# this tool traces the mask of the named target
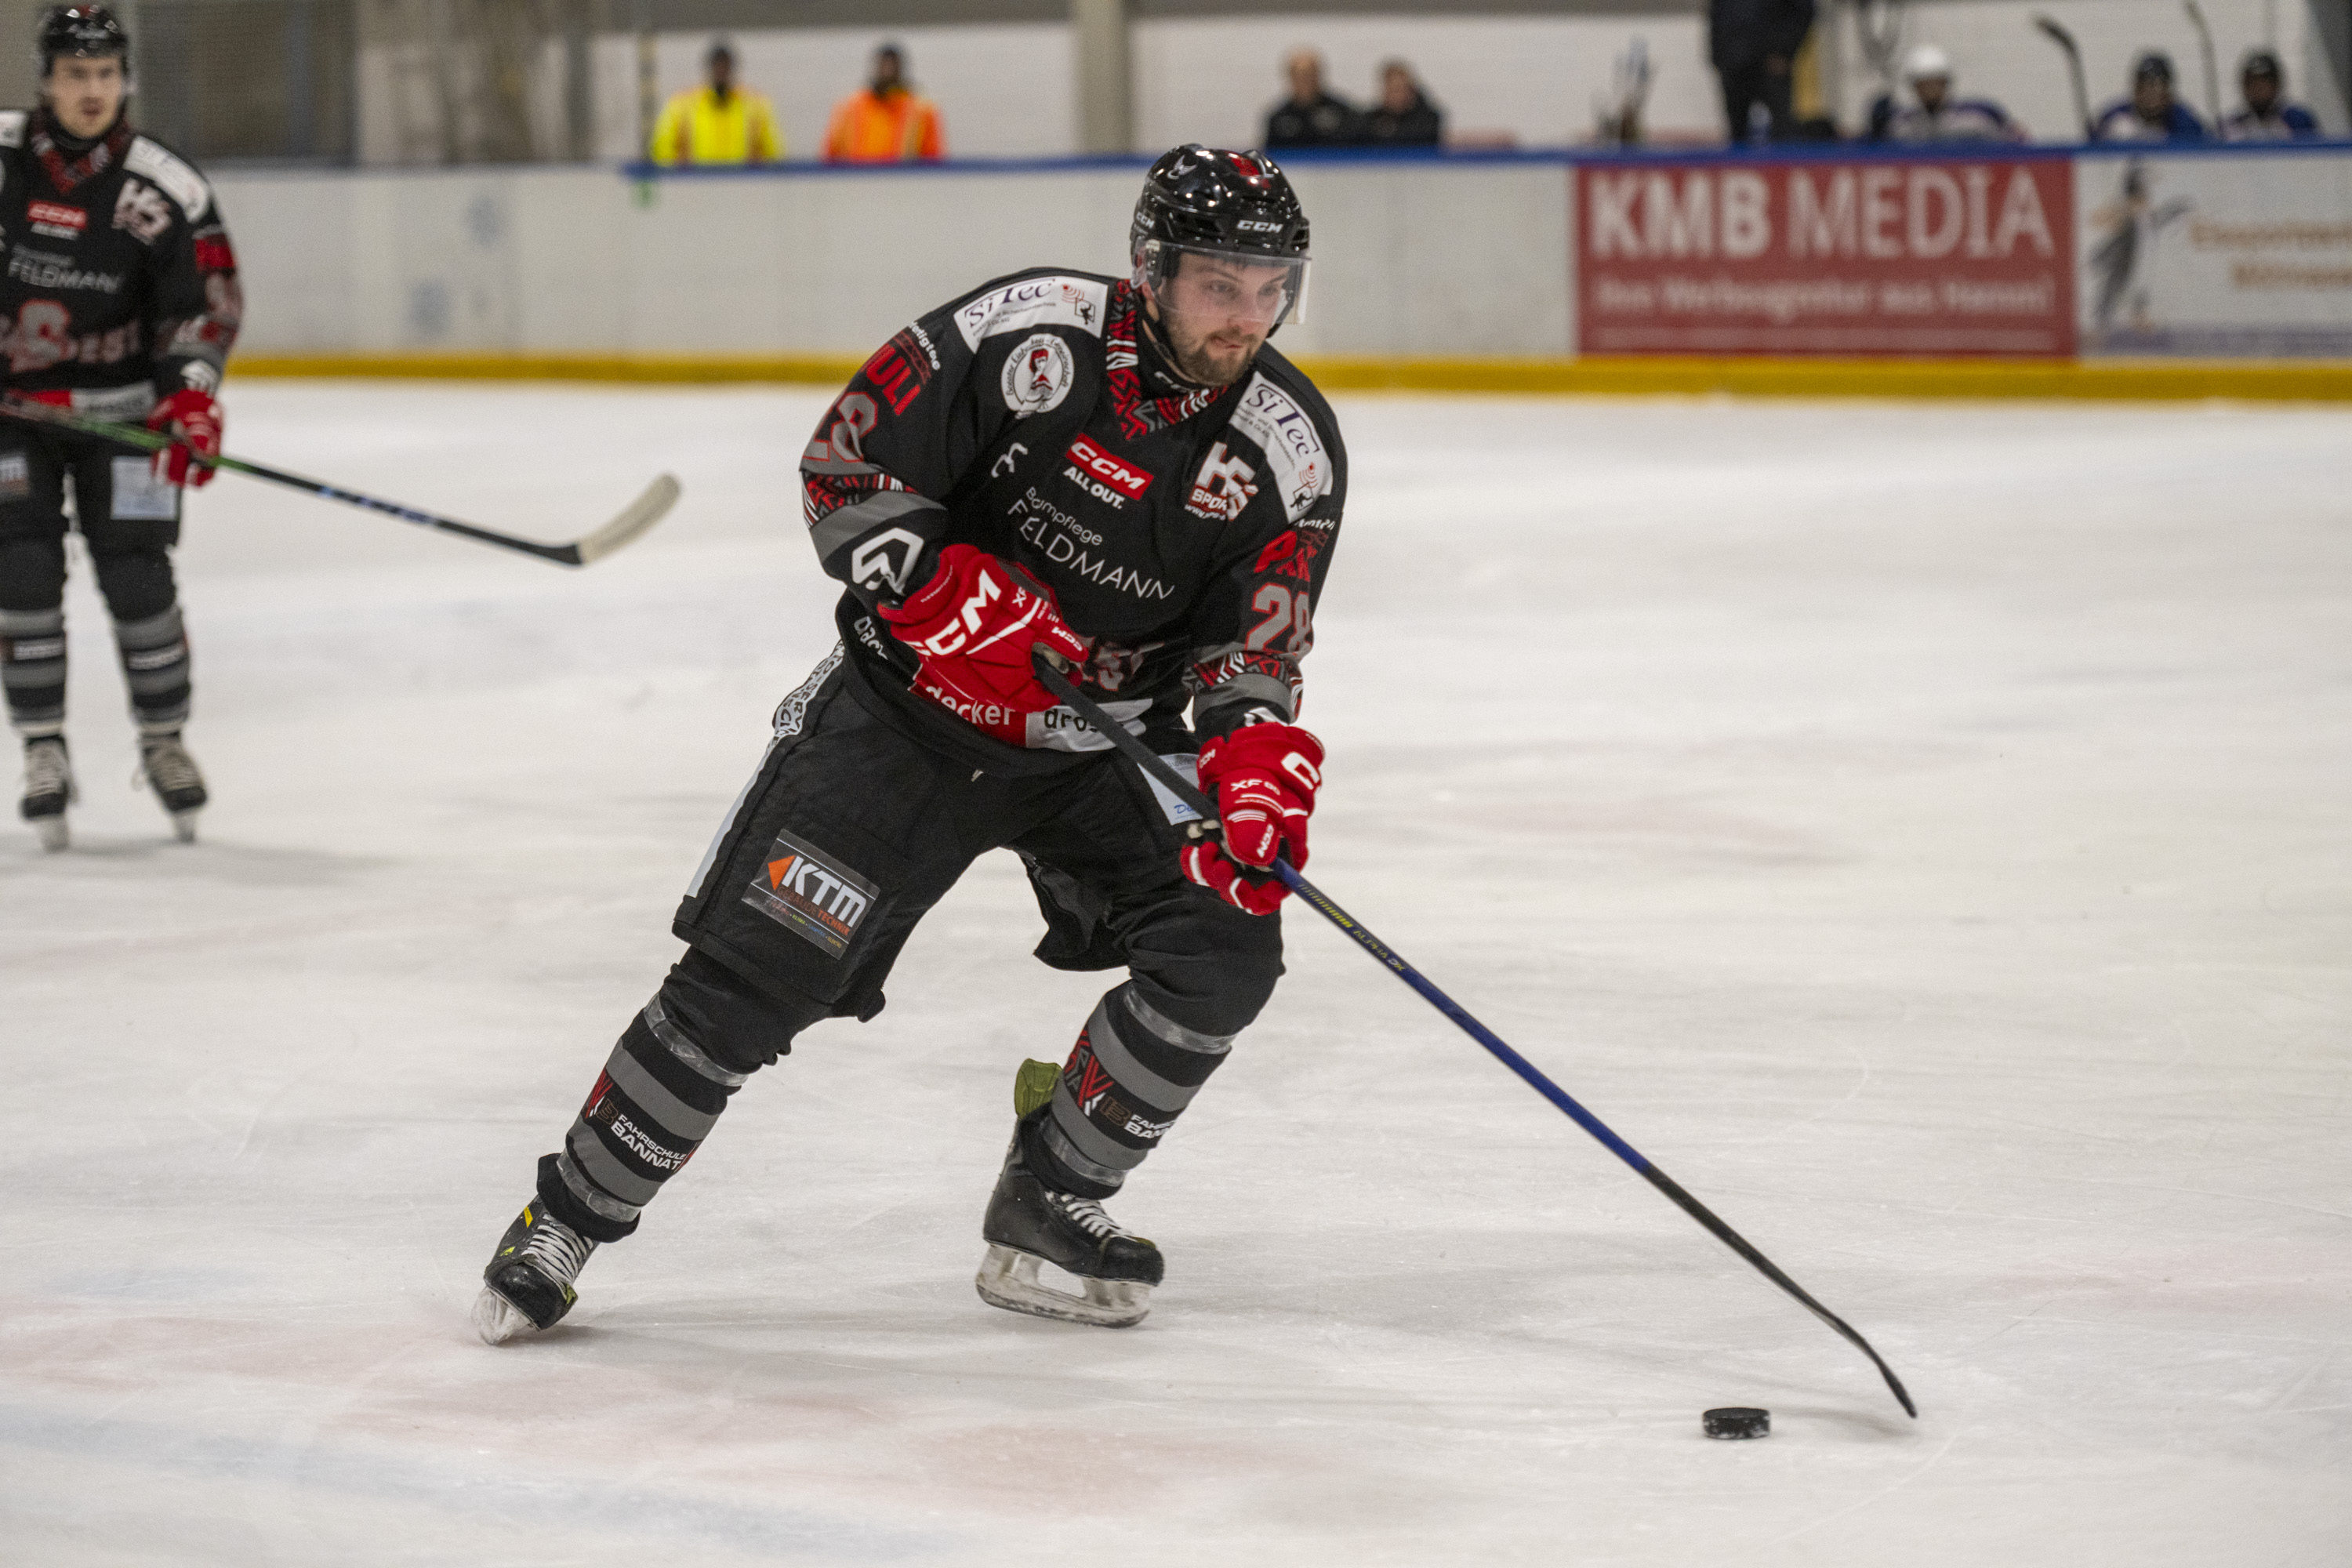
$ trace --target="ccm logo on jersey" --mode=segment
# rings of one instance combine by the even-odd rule
[[[836,958],[841,957],[879,894],[876,884],[790,834],[779,833],[771,852],[747,889],[742,901],[786,926]]]
[[[1064,476],[1115,508],[1123,508],[1127,500],[1139,499],[1148,490],[1155,477],[1150,472],[1131,467],[1099,447],[1082,434],[1074,440],[1066,455],[1069,461]]]
[[[32,232],[48,237],[71,239],[79,237],[88,224],[88,215],[85,209],[45,201],[32,201],[26,209]]]
[[[1187,510],[1205,518],[1228,521],[1237,517],[1256,491],[1255,471],[1247,462],[1230,455],[1224,442],[1215,442],[1197,475],[1186,502]]]

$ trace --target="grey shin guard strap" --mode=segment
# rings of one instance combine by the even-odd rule
[[[1202,1086],[1178,1084],[1146,1066],[1127,1046],[1119,1026],[1110,1017],[1115,994],[1104,996],[1089,1023],[1087,1036],[1096,1058],[1115,1083],[1150,1108],[1171,1117],[1187,1107]]]
[[[717,1113],[701,1111],[683,1102],[629,1056],[625,1048],[615,1048],[604,1069],[615,1087],[646,1116],[668,1141],[694,1146],[709,1136],[717,1120]]]
[[[667,1015],[658,993],[644,1007],[643,1016],[649,1029],[659,1042],[682,1062],[712,1082],[730,1087],[739,1087],[745,1082],[748,1075],[730,1071],[718,1065],[692,1042]]]
[[[635,1222],[642,1211],[641,1206],[622,1202],[604,1192],[588,1180],[573,1161],[568,1145],[557,1154],[557,1168],[566,1189],[593,1214],[619,1224]]]
[[[1043,1141],[1053,1156],[1079,1176],[1114,1189],[1123,1184],[1127,1171],[1140,1161],[1140,1153],[1118,1149],[1118,1145],[1107,1145],[1122,1155],[1131,1155],[1126,1166],[1107,1165],[1081,1152],[1065,1131],[1057,1114],[1049,1114],[1041,1127]]]
[[[563,1152],[576,1164],[589,1184],[625,1204],[641,1207],[659,1193],[661,1182],[645,1177],[625,1166],[600,1141],[586,1122],[576,1120],[565,1139]]]

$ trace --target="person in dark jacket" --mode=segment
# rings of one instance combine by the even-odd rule
[[[1390,60],[1381,68],[1381,91],[1378,104],[1362,117],[1361,136],[1366,144],[1380,146],[1436,146],[1442,139],[1443,112],[1430,101],[1407,66],[1402,60]]]
[[[1285,62],[1291,87],[1290,97],[1269,112],[1264,142],[1266,148],[1343,146],[1358,141],[1359,116],[1353,107],[1324,89],[1322,58],[1313,49],[1295,50]]]
[[[1794,130],[1791,99],[1793,59],[1812,27],[1816,12],[1815,0],[1709,0],[1710,58],[1718,75],[1733,145],[1745,145],[1751,140],[1753,110],[1760,103],[1768,110],[1772,140],[1789,140]]]

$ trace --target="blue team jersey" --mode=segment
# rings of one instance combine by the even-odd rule
[[[2170,106],[2166,121],[2155,125],[2140,119],[2129,100],[2122,100],[2107,108],[2097,119],[2093,139],[2101,142],[2199,142],[2210,138],[2206,126],[2192,111],[2176,102]]]

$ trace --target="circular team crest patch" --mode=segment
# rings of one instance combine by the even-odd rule
[[[1075,360],[1066,342],[1055,333],[1040,332],[1032,334],[1016,346],[1005,362],[1000,383],[1005,405],[1019,416],[1049,411],[1063,404],[1076,380]]]

